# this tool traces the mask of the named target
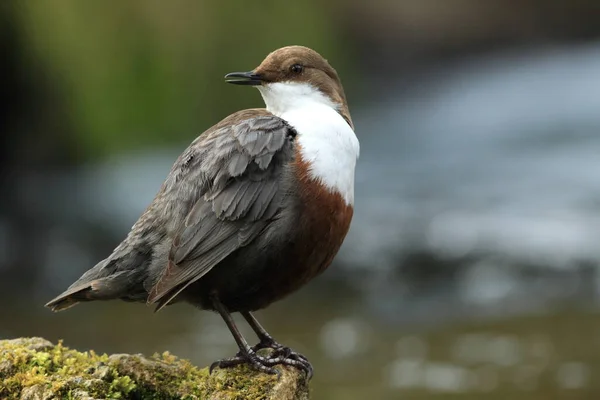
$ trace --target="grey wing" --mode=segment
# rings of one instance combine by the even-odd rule
[[[293,158],[293,140],[296,132],[284,121],[272,115],[263,115],[241,121],[234,125],[217,129],[202,136],[187,149],[174,166],[165,184],[165,192],[175,194],[177,199],[185,202],[192,198],[190,210],[177,229],[171,246],[167,268],[150,291],[148,303],[157,303],[157,310],[167,304],[190,284],[198,280],[231,253],[253,240],[270,222],[280,208],[287,189],[288,180],[285,176],[285,168]]]

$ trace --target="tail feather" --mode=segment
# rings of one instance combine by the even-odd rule
[[[126,271],[122,271],[109,276],[82,282],[81,281],[85,276],[70,287],[64,292],[49,302],[45,306],[54,311],[61,311],[71,307],[80,302],[99,300],[106,300],[119,298],[127,294],[127,289],[130,284]]]
[[[92,283],[91,282],[86,284],[80,285],[69,289],[53,299],[46,304],[45,306],[56,312],[64,310],[73,306],[77,304],[82,301],[87,301],[91,300],[89,293],[92,289],[91,287]]]

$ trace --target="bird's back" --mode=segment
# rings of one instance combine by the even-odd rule
[[[171,302],[184,287],[199,279],[228,256],[253,241],[267,226],[282,207],[290,179],[286,174],[294,157],[293,151],[295,132],[286,122],[263,109],[251,109],[234,113],[208,130],[191,144],[177,160],[156,197],[132,228],[127,237],[110,256],[88,271],[62,294],[46,305],[58,311],[81,301],[115,299],[156,302],[161,306]]]

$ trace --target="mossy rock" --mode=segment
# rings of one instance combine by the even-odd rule
[[[55,345],[42,338],[20,338],[12,340],[0,340],[0,399],[42,400],[59,399],[216,399],[282,399],[308,399],[308,387],[304,375],[293,368],[280,367],[281,378],[256,372],[244,366],[225,370],[218,370],[209,375],[207,368],[198,369],[186,361],[166,353],[148,358],[141,355],[118,354],[112,355],[99,355],[92,351],[80,352],[68,348],[59,343]]]

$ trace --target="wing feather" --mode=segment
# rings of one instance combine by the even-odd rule
[[[150,291],[148,302],[157,304],[157,310],[167,304],[189,285],[198,280],[225,258],[239,248],[248,244],[268,225],[281,207],[283,196],[287,191],[284,173],[286,164],[293,160],[293,142],[295,132],[286,122],[264,110],[255,110],[255,112],[234,122],[227,119],[204,134],[189,147],[175,164],[165,184],[164,192],[173,192],[191,206],[180,226],[176,227],[169,255],[169,262],[162,275]]]

